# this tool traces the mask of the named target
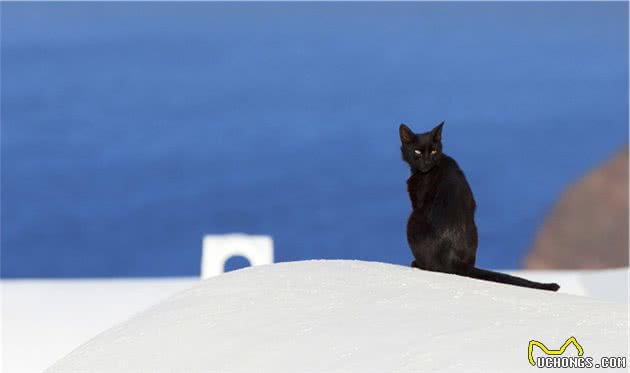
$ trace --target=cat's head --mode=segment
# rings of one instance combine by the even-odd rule
[[[405,124],[401,124],[399,130],[401,144],[402,159],[411,166],[412,170],[425,173],[429,171],[435,166],[442,156],[442,150],[441,135],[444,122],[442,122],[428,132],[416,134],[409,128]]]

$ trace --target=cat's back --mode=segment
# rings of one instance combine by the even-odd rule
[[[443,158],[440,163],[442,176],[440,184],[438,188],[438,194],[443,198],[453,198],[462,202],[470,209],[474,210],[476,206],[472,192],[464,173],[457,162],[451,157],[443,153]]]
[[[460,167],[458,163],[451,157],[443,153],[443,157],[440,163],[441,175],[441,179],[454,182],[462,182],[467,185],[466,178],[463,171]]]
[[[440,168],[444,169],[448,173],[462,173],[461,169],[459,165],[455,160],[455,159],[451,157],[446,154],[443,154],[440,163]]]

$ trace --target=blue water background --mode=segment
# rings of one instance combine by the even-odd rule
[[[1,33],[2,277],[81,277],[198,275],[202,235],[235,232],[272,235],[277,261],[323,258],[345,258],[408,264],[411,260],[404,229],[410,209],[405,182],[409,172],[400,159],[397,129],[400,122],[425,131],[444,119],[444,151],[456,159],[465,172],[477,199],[480,242],[477,261],[482,267],[519,268],[546,214],[564,188],[627,144],[628,136],[628,4],[623,2],[319,3],[46,3],[2,3]]]

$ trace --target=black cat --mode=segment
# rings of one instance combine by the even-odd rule
[[[407,181],[408,190],[413,210],[407,223],[407,239],[415,259],[411,266],[421,269],[449,273],[484,280],[525,287],[555,291],[559,290],[559,285],[554,283],[540,283],[505,274],[477,268],[475,264],[478,239],[474,216],[476,206],[471,189],[464,175],[455,160],[442,152],[441,135],[444,121],[429,132],[416,134],[403,124],[400,125],[400,133],[402,158],[411,168],[411,175]]]

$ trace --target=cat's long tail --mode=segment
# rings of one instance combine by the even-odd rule
[[[531,281],[515,276],[474,267],[461,275],[483,280],[512,285],[545,290],[556,291],[561,287],[555,283],[542,283]]]

